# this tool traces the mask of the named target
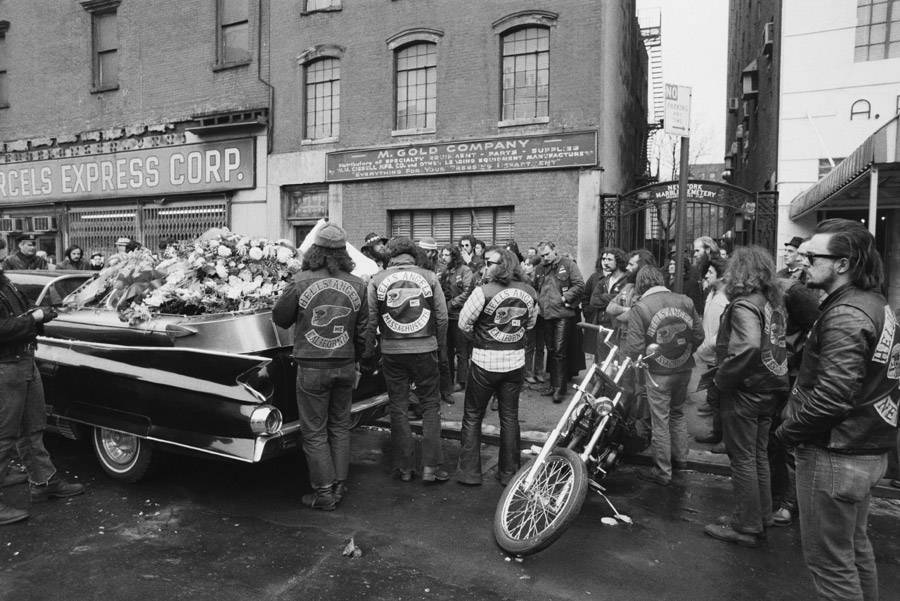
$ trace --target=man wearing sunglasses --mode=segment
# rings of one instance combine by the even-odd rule
[[[828,295],[820,306],[821,312],[806,342],[800,370],[785,411],[784,420],[775,432],[777,442],[796,448],[796,482],[802,549],[820,599],[878,599],[878,585],[874,554],[866,532],[870,490],[886,472],[888,453],[896,448],[900,369],[900,332],[894,312],[883,297],[884,271],[874,238],[860,222],[842,219],[829,219],[820,223],[811,239],[803,245],[799,254],[809,287],[823,290]]]

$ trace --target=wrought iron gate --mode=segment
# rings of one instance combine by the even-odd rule
[[[777,192],[771,191],[754,193],[732,185],[702,180],[689,180],[687,198],[686,223],[686,238],[689,243],[701,236],[710,236],[730,251],[734,246],[757,244],[774,252],[777,223]],[[601,247],[615,246],[628,250],[643,248],[650,250],[662,265],[675,245],[678,190],[678,181],[671,181],[644,186],[622,195],[602,199],[601,223],[600,227]]]

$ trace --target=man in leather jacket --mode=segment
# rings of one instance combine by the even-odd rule
[[[575,319],[575,309],[580,301],[585,284],[579,269],[573,260],[559,256],[555,243],[547,242],[540,247],[541,264],[536,267],[534,277],[534,288],[539,292],[540,312],[544,319],[544,332],[550,368],[551,386],[543,392],[545,396],[552,396],[553,403],[561,403],[567,392],[568,371],[567,366],[569,338],[573,329],[571,322]]]
[[[663,486],[671,484],[673,468],[681,469],[687,466],[688,442],[687,425],[684,409],[691,372],[694,365],[693,353],[703,340],[702,322],[690,297],[669,291],[664,285],[664,275],[658,268],[648,265],[638,271],[635,282],[635,291],[641,297],[630,310],[621,352],[634,359],[652,345],[658,345],[659,349],[648,362],[647,397],[651,415],[653,466],[649,472],[639,472],[639,477]]]
[[[303,451],[307,460],[313,493],[302,496],[302,503],[314,509],[333,510],[345,495],[350,453],[350,430],[352,398],[357,376],[356,363],[365,348],[365,336],[368,313],[366,286],[361,279],[351,274],[353,263],[346,249],[346,235],[340,227],[329,223],[317,232],[312,247],[304,254],[302,269],[279,299],[272,312],[273,322],[284,328],[294,327],[293,356],[297,363],[297,400]]]
[[[779,400],[785,396],[788,388],[788,367],[785,337],[786,317],[782,293],[775,276],[775,266],[767,250],[757,246],[737,248],[725,271],[725,293],[731,301],[722,315],[716,341],[716,371],[713,385],[718,390],[724,441],[731,464],[731,476],[734,494],[734,514],[728,522],[706,525],[705,533],[717,539],[751,547],[758,546],[764,536],[764,529],[772,514],[772,499],[767,451],[772,418]]]
[[[27,235],[19,240],[18,245],[18,251],[8,256],[3,262],[3,269],[12,270],[39,269],[47,269],[48,267],[46,260],[37,255],[37,238],[33,235]]]
[[[798,377],[775,438],[782,443],[796,448],[796,477],[802,548],[820,599],[878,599],[878,587],[875,557],[866,532],[870,490],[886,472],[888,454],[896,447],[900,367],[900,330],[894,313],[881,294],[884,283],[883,265],[872,235],[857,221],[831,219],[821,222],[801,255],[801,264],[807,275],[807,286],[824,290],[828,295],[821,305],[821,313],[807,340]]]
[[[85,491],[81,484],[69,483],[60,477],[43,443],[43,434],[46,423],[46,411],[41,377],[34,359],[36,336],[42,332],[43,325],[57,316],[52,309],[35,308],[0,270],[0,477],[5,487],[30,481],[30,494],[33,501],[74,496]],[[6,506],[0,502],[0,525],[21,521],[29,517],[29,511]],[[14,449],[18,449],[20,458],[27,470],[27,476],[7,473]]]
[[[390,402],[392,461],[395,472],[403,482],[411,482],[414,472],[414,446],[408,419],[410,384],[414,381],[423,412],[422,479],[425,483],[445,482],[450,476],[441,466],[443,460],[440,437],[439,354],[445,353],[447,325],[447,306],[443,292],[434,272],[415,266],[416,248],[410,238],[392,238],[388,243],[387,250],[390,260],[388,268],[374,276],[367,286],[369,317],[366,335],[366,358],[374,355],[377,329],[380,333],[381,360]]]

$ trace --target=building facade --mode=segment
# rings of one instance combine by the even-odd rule
[[[268,216],[283,237],[299,239],[317,218],[326,217],[342,224],[356,245],[371,231],[389,235],[432,236],[443,245],[470,233],[490,244],[514,239],[524,248],[551,239],[585,265],[592,265],[598,252],[600,196],[628,191],[643,170],[646,121],[646,58],[632,1],[590,2],[575,0],[529,3],[511,0],[332,1],[273,3],[271,29],[272,81],[275,91],[273,150],[269,158],[268,199],[282,204]]]
[[[726,163],[730,163],[732,183],[752,190],[774,185],[779,194],[779,240],[783,242],[796,235],[806,236],[818,221],[829,216],[863,220],[872,229],[888,269],[891,304],[900,305],[900,249],[897,190],[896,124],[892,121],[900,111],[900,3],[880,0],[840,0],[822,3],[813,0],[730,2],[728,87],[729,96]]]
[[[134,236],[153,249],[165,238],[192,238],[209,227],[233,225],[253,235],[266,235],[265,187],[270,89],[263,76],[264,63],[260,62],[260,10],[257,2],[155,0],[149,3],[124,0],[34,0],[27,2],[0,1],[0,232],[12,250],[21,235],[36,234],[41,248],[59,260],[66,245],[79,244],[86,253],[111,250],[118,236]]]
[[[227,227],[248,235],[301,240],[318,218],[341,223],[358,246],[370,230],[389,235],[432,236],[444,244],[470,233],[488,243],[555,241],[584,264],[592,265],[598,251],[600,198],[630,190],[645,167],[647,61],[632,0],[609,2],[561,0],[526,5],[516,0],[361,0],[158,0],[0,1],[0,233],[12,247],[25,234],[38,234],[41,248],[59,259],[68,244],[108,252],[119,235],[135,236],[151,249],[167,238],[190,238],[210,227]]]

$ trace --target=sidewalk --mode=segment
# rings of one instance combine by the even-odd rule
[[[570,394],[563,403],[554,404],[549,396],[541,396],[538,390],[546,385],[525,385],[520,396],[519,417],[521,432],[522,448],[527,449],[533,446],[542,446],[557,423],[572,396]],[[699,443],[693,437],[708,434],[711,429],[711,418],[698,414],[698,407],[705,403],[705,393],[689,392],[686,410],[690,447],[688,461],[689,469],[727,476],[731,474],[727,455],[711,453],[712,445]],[[441,403],[442,433],[443,438],[458,440],[462,421],[465,391],[454,393],[455,404]],[[488,409],[482,428],[482,443],[499,446],[499,420],[497,412]],[[900,499],[900,489],[890,487],[886,479],[872,491],[878,497]],[[649,448],[639,455],[625,457],[625,462],[647,465],[651,463]],[[695,369],[688,391],[695,391],[701,370]],[[390,427],[390,419],[386,416],[375,423],[386,428]],[[421,433],[421,421],[411,421],[414,432]]]

